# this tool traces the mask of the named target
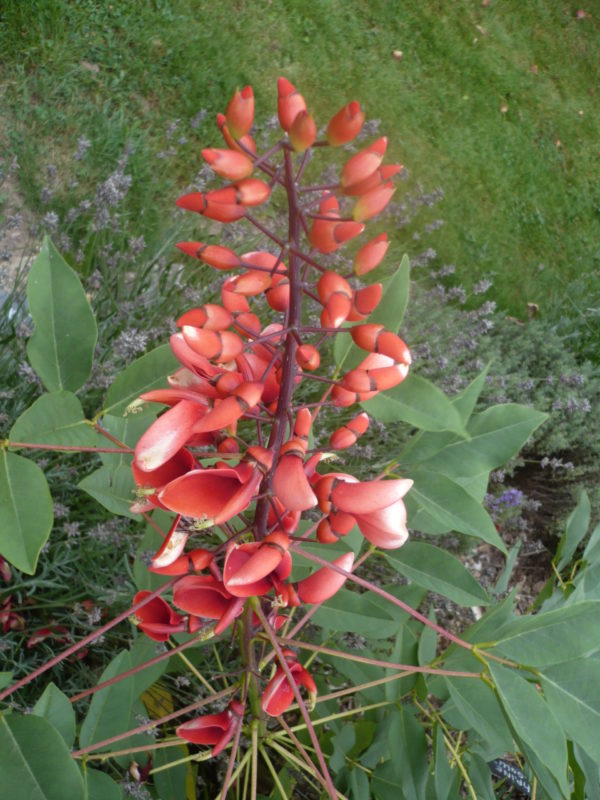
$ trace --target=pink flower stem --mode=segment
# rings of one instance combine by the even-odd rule
[[[454,635],[445,629],[433,622],[410,606],[374,584],[361,578],[354,574],[345,570],[338,566],[319,557],[304,551],[292,543],[292,546],[296,552],[314,562],[327,567],[345,576],[359,585],[377,594],[403,610],[425,625],[429,627],[448,640],[466,649],[473,650],[473,645]]]
[[[69,698],[72,704],[77,702],[85,697],[95,693],[100,690],[123,680],[151,666],[169,658],[174,655],[202,641],[203,635],[199,635],[188,641],[162,653],[142,664],[128,670],[91,688],[85,690]]]
[[[0,692],[0,701],[1,701],[32,681],[51,668],[114,627],[172,586],[178,578],[174,577],[157,589],[109,622],[97,629],[76,643],[38,667],[15,683]]]
[[[235,685],[228,688],[160,718],[149,722],[135,728],[93,744],[71,753],[72,757],[79,757],[96,750],[102,749],[116,742],[137,734],[143,733],[170,721],[230,695],[238,689]]]
[[[326,781],[317,769],[309,755],[291,728],[286,722],[283,716],[280,716],[276,718],[298,750],[303,759],[315,777],[326,790],[327,788]]]
[[[246,212],[245,218],[255,227],[259,230],[266,236],[277,243],[281,247],[285,247],[285,241],[270,231],[264,226],[255,218],[247,213]]]
[[[42,444],[23,442],[15,442],[3,439],[0,443],[3,447],[13,447],[44,450],[66,452],[83,452],[96,453],[119,454],[133,454],[134,450],[126,447],[118,448],[102,448],[91,446],[74,446],[47,444]]]
[[[325,779],[327,792],[333,800],[337,800],[337,794],[327,767],[324,756],[319,744],[318,739],[307,709],[301,694],[279,644],[275,633],[263,613],[259,602],[252,602],[253,610],[257,615],[273,647],[280,665],[285,674],[298,704],[299,709],[305,721],[319,764],[320,768]]]
[[[280,636],[279,639],[282,644],[300,648],[357,662],[386,668],[399,670],[408,673],[419,673],[443,675],[458,677],[475,677],[480,678],[480,673],[439,669],[431,667],[410,665],[390,662],[383,660],[371,658],[343,651],[340,651],[318,645],[314,645],[293,638]]]
[[[285,437],[287,428],[287,417],[294,388],[294,383],[297,371],[296,362],[297,341],[290,331],[285,338],[282,360],[279,396],[267,447],[273,451],[273,466],[261,484],[261,494],[272,494],[274,472],[279,459],[279,453]],[[300,261],[290,250],[289,265],[290,297],[286,324],[289,331],[298,327],[301,323],[302,297],[300,282]],[[284,154],[285,164],[285,186],[288,196],[288,237],[290,242],[298,247],[300,234],[298,219],[296,186],[294,181],[292,160],[289,151],[285,150]],[[262,539],[266,536],[269,502],[265,498],[257,503],[255,518],[257,539]]]

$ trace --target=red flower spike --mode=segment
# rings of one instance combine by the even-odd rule
[[[185,631],[185,622],[183,617],[172,610],[168,604],[160,597],[155,597],[135,613],[134,620],[138,627],[151,638],[157,641],[166,641],[172,633]],[[152,593],[148,591],[139,591],[132,600],[134,605]]]
[[[233,292],[248,296],[256,296],[269,289],[272,284],[272,276],[267,272],[255,270],[250,270],[236,277],[232,282]]]
[[[382,137],[371,145],[353,156],[347,161],[342,170],[340,183],[343,190],[351,194],[353,186],[362,183],[374,173],[380,165],[384,157],[387,145],[387,137]]]
[[[348,297],[345,293],[337,292],[330,296],[325,306],[323,314],[323,327],[332,327],[336,328],[340,327],[350,314],[352,309],[352,299]]]
[[[218,444],[217,449],[219,453],[225,453],[234,454],[239,452],[239,443],[235,439],[228,437],[223,440]]]
[[[355,527],[356,523],[355,517],[344,512],[332,512],[327,517],[320,522],[317,528],[317,538],[322,543],[334,543],[338,541],[341,536],[345,536]]]
[[[363,246],[356,254],[354,260],[353,268],[356,275],[363,275],[371,271],[377,267],[384,257],[389,247],[386,233],[382,233]]]
[[[188,531],[178,530],[181,517],[178,515],[173,522],[161,546],[152,559],[151,566],[159,568],[167,567],[179,558],[183,552],[189,535]]]
[[[242,153],[249,151],[253,154],[256,154],[256,145],[252,137],[248,134],[241,137],[238,144],[231,134],[227,125],[225,115],[217,113],[216,120],[217,120],[217,124],[228,147],[232,150]]]
[[[219,305],[209,303],[199,308],[191,310],[185,313],[178,319],[176,324],[181,327],[187,325],[204,328],[206,330],[219,331],[227,329],[232,324],[232,317],[231,313]]]
[[[152,489],[159,490],[168,483],[186,473],[193,468],[195,463],[193,455],[186,449],[182,448],[174,454],[171,458],[156,469],[149,471],[142,470],[135,461],[132,464],[132,471],[134,480],[137,486],[146,489]]]
[[[239,140],[243,136],[249,132],[252,126],[254,118],[254,98],[253,91],[251,86],[246,86],[240,91],[236,90],[227,107],[225,115],[228,128],[231,135],[235,140]]]
[[[356,222],[363,222],[377,215],[384,210],[396,190],[393,184],[390,182],[382,185],[360,196],[353,210],[353,217]]]
[[[218,756],[234,736],[244,714],[244,706],[234,699],[225,711],[217,714],[205,715],[180,725],[176,730],[176,735],[188,742],[203,745],[214,745],[211,752],[212,757]]]
[[[341,247],[344,243],[361,234],[365,227],[358,221],[328,221],[321,219],[314,219],[309,235],[309,240],[312,246],[321,252],[327,254],[335,251]]]
[[[390,331],[386,331],[383,325],[368,323],[367,324],[356,326],[351,330],[351,335],[354,342],[361,348],[369,352],[380,353],[391,358],[396,362],[400,362],[407,365],[412,363],[410,352],[407,346],[402,339]]]
[[[193,470],[167,485],[159,494],[159,499],[165,507],[183,515],[200,519],[211,520],[213,524],[218,525],[231,519],[248,507],[262,479],[260,471],[256,470],[248,481],[243,482],[235,469],[223,468],[219,469]]]
[[[263,388],[263,384],[255,382],[249,383],[244,382],[235,388],[232,395],[224,399],[202,418],[194,429],[194,433],[204,433],[224,429],[231,425],[239,419],[250,409],[257,405],[261,398]]]
[[[209,192],[206,196],[207,201],[211,201],[215,203],[230,204],[228,205],[237,204],[245,206],[255,206],[260,205],[266,201],[270,195],[271,189],[268,184],[257,178],[250,177],[237,182],[233,185],[225,188]]]
[[[213,331],[186,325],[181,329],[186,344],[196,353],[209,359],[213,359],[220,363],[227,363],[243,352],[244,344],[238,335],[229,331]]]
[[[339,146],[347,143],[354,139],[361,129],[364,122],[364,114],[361,110],[358,102],[353,101],[344,107],[332,117],[328,124],[326,132],[326,137],[330,145],[335,146]]]
[[[288,133],[297,115],[302,111],[306,111],[306,104],[304,98],[290,82],[286,78],[278,77],[278,117],[282,129]]]
[[[407,517],[405,505],[401,499],[380,510],[367,515],[356,515],[356,521],[364,537],[374,545],[383,549],[395,549],[403,545],[408,538],[408,530],[406,525]]]
[[[183,446],[191,436],[193,427],[206,412],[206,407],[197,402],[182,400],[159,417],[140,438],[135,449],[134,461],[137,467],[145,472],[151,472],[159,468],[172,458]]]
[[[180,242],[175,245],[183,252],[200,260],[216,269],[224,271],[233,269],[239,266],[240,260],[238,256],[229,248],[218,245],[208,245],[201,242]]]
[[[413,481],[408,479],[397,479],[393,480],[379,480],[364,482],[348,482],[341,480],[336,483],[331,492],[331,499],[336,509],[349,513],[355,516],[360,515],[365,516],[393,504],[402,498],[412,486]]]
[[[291,145],[296,152],[303,152],[313,145],[317,135],[317,130],[314,117],[305,110],[301,110],[296,116],[290,128],[288,133]]]
[[[206,217],[220,222],[227,223],[236,221],[240,219],[245,215],[246,211],[245,206],[234,203],[229,204],[217,202],[211,197],[211,193],[204,195],[201,193],[192,193],[182,197],[177,201],[177,205],[182,208],[199,213]]]
[[[345,576],[327,567],[323,567],[298,583],[296,588],[298,596],[302,602],[311,604],[323,602],[333,597],[346,581]],[[351,571],[354,561],[354,552],[349,552],[333,560],[333,564],[349,572]]]
[[[343,294],[351,301],[353,294],[351,286],[342,276],[332,270],[328,270],[322,274],[317,284],[317,290],[320,301],[325,305],[332,295],[339,293]]]
[[[310,411],[306,408],[302,408],[297,412],[294,428],[294,436],[298,437],[307,442],[312,425],[312,417]]]
[[[267,685],[263,694],[261,705],[264,712],[271,716],[278,716],[284,713],[294,700],[294,694],[283,668],[279,665],[274,676]],[[289,668],[296,685],[305,687],[309,693],[309,698],[316,698],[317,690],[314,681],[306,669],[297,662],[294,655],[291,651],[284,651]]]
[[[381,299],[383,289],[382,284],[377,283],[355,291],[353,297],[352,310],[348,317],[348,321],[358,321],[354,318],[363,319],[370,315],[378,305]]]
[[[253,542],[239,545],[233,541],[228,547],[223,572],[223,581],[226,589],[233,595],[238,597],[259,596],[269,591],[272,587],[271,582],[267,579],[280,565],[283,559],[288,555],[289,539],[283,532],[275,532],[270,534],[261,542]]]
[[[186,612],[205,619],[219,619],[227,612],[231,598],[223,584],[211,575],[190,575],[182,578],[176,582],[173,588],[173,603],[179,608]]]
[[[266,290],[265,295],[268,305],[274,310],[284,312],[288,310],[290,297],[290,286],[288,277],[274,274],[271,287]]]
[[[163,567],[156,566],[154,562],[148,567],[149,571],[158,574],[177,576],[182,576],[192,572],[199,572],[204,569],[211,566],[213,558],[212,552],[202,548],[198,548],[182,555],[170,564]]]
[[[320,353],[313,345],[305,344],[298,347],[296,351],[296,363],[303,369],[309,371],[316,370],[320,364]]]
[[[347,187],[343,192],[347,196],[361,196],[375,189],[388,181],[402,170],[402,164],[394,164],[392,165],[383,165],[377,168],[370,176],[359,182]]]
[[[345,425],[337,429],[330,437],[330,446],[334,449],[346,449],[352,446],[356,443],[358,437],[362,435],[367,430],[369,423],[368,415],[364,412],[362,412]]]
[[[304,471],[302,458],[298,455],[289,454],[281,457],[274,473],[273,482],[273,488],[277,498],[285,508],[291,511],[304,511],[317,505],[317,499],[309,483]]]
[[[202,151],[203,157],[215,172],[226,179],[234,181],[238,181],[250,176],[253,170],[253,162],[245,155],[236,151],[212,148],[207,148]]]

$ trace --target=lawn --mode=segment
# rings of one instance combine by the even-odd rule
[[[213,117],[236,86],[251,82],[256,92],[259,123],[273,96],[276,76],[283,74],[298,85],[321,121],[334,99],[354,97],[381,120],[381,130],[389,134],[391,155],[404,163],[408,177],[399,193],[444,191],[444,201],[419,212],[418,225],[410,222],[397,237],[397,256],[405,249],[413,256],[433,247],[441,264],[456,264],[458,280],[468,288],[483,276],[494,276],[494,299],[516,316],[525,317],[525,302],[557,306],[573,278],[586,275],[593,285],[600,256],[600,205],[597,107],[600,88],[600,16],[574,2],[534,1],[526,3],[437,0],[425,2],[263,2],[212,3],[189,0],[100,2],[12,1],[0,10],[0,85],[4,91],[3,126],[9,153],[19,156],[19,186],[28,206],[42,216],[49,208],[63,214],[77,191],[80,198],[115,164],[127,142],[134,146],[129,163],[134,182],[128,203],[127,233],[152,241],[164,236],[165,214],[201,165],[200,143],[220,141]],[[84,135],[91,141],[86,178],[76,190],[69,189],[76,141]],[[58,166],[58,180],[50,206],[40,202],[48,163]],[[427,222],[442,218],[445,224],[426,235],[414,236]],[[198,125],[198,112],[209,112]]]

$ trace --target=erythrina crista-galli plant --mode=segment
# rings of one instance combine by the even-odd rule
[[[364,483],[345,471],[328,469],[324,452],[310,447],[312,425],[324,408],[343,409],[345,422],[330,436],[330,450],[350,448],[368,428],[368,415],[352,407],[402,382],[412,361],[408,347],[397,334],[368,320],[383,296],[381,283],[359,284],[353,277],[366,275],[381,262],[389,245],[385,233],[361,244],[354,259],[354,276],[319,264],[319,254],[335,254],[348,241],[364,235],[367,221],[384,210],[395,190],[391,179],[402,166],[383,164],[388,139],[383,136],[351,156],[342,167],[339,184],[327,187],[301,185],[311,156],[352,141],[360,131],[365,117],[357,101],[347,104],[329,120],[324,140],[317,141],[317,128],[301,94],[287,79],[278,79],[278,118],[285,137],[260,157],[250,133],[254,116],[253,88],[238,89],[217,121],[226,147],[203,149],[203,158],[227,184],[204,193],[189,193],[176,201],[179,207],[223,223],[243,221],[258,228],[269,241],[270,249],[239,253],[220,245],[188,240],[177,245],[182,252],[225,274],[219,304],[211,302],[182,314],[170,345],[182,367],[169,377],[169,387],[143,393],[140,400],[169,406],[146,431],[135,448],[133,471],[140,497],[132,509],[147,512],[157,507],[177,514],[149,570],[174,577],[171,606],[163,598],[154,598],[136,614],[140,629],[159,642],[174,633],[204,631],[207,637],[238,629],[245,669],[227,709],[219,714],[199,717],[178,727],[178,736],[191,742],[212,745],[215,756],[233,739],[236,751],[242,725],[284,713],[295,699],[306,714],[301,686],[314,698],[317,685],[294,651],[277,643],[277,632],[289,623],[292,609],[326,601],[340,589],[354,568],[352,551],[331,560],[326,549],[357,526],[371,545],[386,549],[400,548],[408,536],[403,498],[413,481],[376,478]],[[267,202],[277,188],[286,194],[288,219],[287,237],[277,236],[252,216],[252,208]],[[356,368],[332,375],[323,357],[333,336],[348,337],[365,355]],[[290,580],[294,556],[305,540],[322,543],[322,561],[331,563],[296,583]],[[324,390],[318,401],[306,405],[294,398],[301,382],[317,380]],[[302,511],[318,511],[319,520],[298,534]],[[304,324],[304,306],[320,311],[320,326]],[[321,776],[329,792],[333,790],[314,734]],[[197,533],[181,519],[195,519]],[[274,674],[265,669],[274,655]],[[265,654],[265,642],[272,647],[271,657]],[[150,594],[140,592],[135,603]]]

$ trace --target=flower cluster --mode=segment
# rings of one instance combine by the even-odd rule
[[[301,177],[313,153],[351,142],[363,126],[364,115],[358,103],[348,103],[328,123],[325,140],[317,143],[317,127],[301,95],[286,78],[278,79],[278,118],[285,137],[261,157],[250,133],[254,117],[254,98],[251,86],[236,92],[217,122],[226,147],[203,149],[203,158],[228,185],[211,191],[190,193],[177,200],[180,207],[221,223],[243,221],[255,226],[278,247],[278,254],[263,250],[239,254],[222,245],[190,240],[177,245],[182,252],[225,274],[220,301],[189,310],[180,317],[170,345],[181,366],[168,380],[169,387],[146,392],[139,400],[169,406],[145,432],[136,446],[132,472],[139,492],[133,511],[169,510],[176,516],[149,570],[174,577],[171,604],[155,596],[137,611],[137,625],[150,637],[163,642],[176,632],[218,636],[234,625],[245,626],[244,647],[263,631],[273,637],[285,622],[287,609],[326,601],[338,591],[353,571],[354,552],[327,560],[327,547],[357,527],[374,547],[399,548],[408,536],[403,498],[413,482],[403,479],[378,479],[361,482],[349,473],[325,471],[326,452],[311,447],[312,425],[323,407],[338,413],[402,382],[412,360],[407,346],[395,332],[367,320],[382,298],[382,283],[363,284],[361,280],[381,263],[389,245],[385,232],[362,245],[354,255],[352,276],[318,264],[318,254],[332,254],[364,231],[366,221],[382,212],[395,192],[391,178],[401,170],[400,164],[383,165],[388,140],[382,137],[350,157],[342,167],[339,182],[330,186],[301,186]],[[290,648],[279,650],[273,674],[260,691],[262,712],[277,717],[288,708],[301,685],[314,697],[316,684]],[[226,710],[179,726],[177,734],[191,742],[213,745],[213,755],[221,751],[240,727],[250,680],[240,682],[240,700],[233,699]],[[366,355],[344,374],[322,375],[321,354],[330,336],[347,336],[348,344]],[[253,217],[253,208],[266,203],[277,188],[286,193],[289,216],[288,238],[283,239]],[[311,537],[322,545],[324,566],[300,581],[291,580],[294,551]],[[328,446],[335,451],[352,447],[370,424],[366,412],[351,415],[331,436]],[[326,389],[317,403],[295,405],[294,392],[304,379],[319,382]],[[302,318],[304,303],[318,305],[320,326],[305,325]],[[298,532],[303,511],[321,514],[311,529]],[[200,529],[204,546],[187,547]],[[136,604],[150,595],[140,591]],[[246,653],[245,664],[255,663]]]

